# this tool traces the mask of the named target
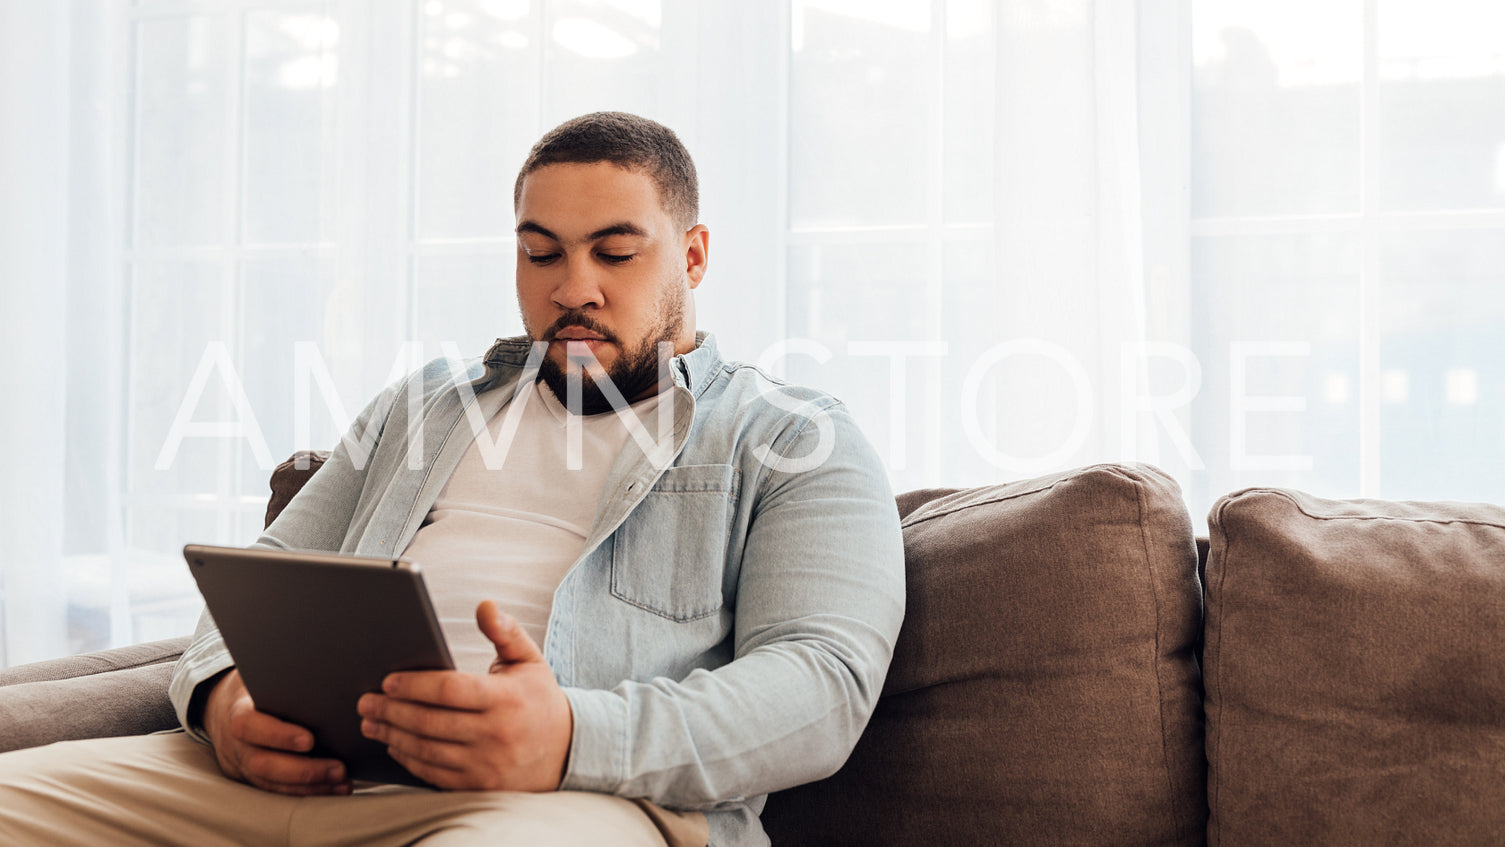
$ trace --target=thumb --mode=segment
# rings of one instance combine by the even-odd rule
[[[517,620],[501,612],[493,600],[484,600],[478,606],[476,612],[477,623],[480,630],[496,647],[497,657],[493,665],[493,670],[512,664],[528,662],[543,662],[544,658],[540,649]]]

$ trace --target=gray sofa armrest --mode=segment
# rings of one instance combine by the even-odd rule
[[[183,637],[31,664],[0,670],[0,752],[75,739],[140,734],[177,727],[177,721],[166,691],[175,661],[189,641]]]

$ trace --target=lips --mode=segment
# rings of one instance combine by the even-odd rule
[[[578,327],[567,327],[554,334],[554,340],[567,341],[586,341],[590,340],[601,341],[606,340],[604,335]]]
[[[590,315],[577,311],[561,315],[552,325],[544,336],[547,340],[557,342],[579,341],[584,342],[608,342],[614,340],[610,332]],[[599,344],[591,344],[592,349]]]
[[[595,364],[601,349],[610,343],[605,334],[576,324],[570,324],[559,329],[551,335],[550,342],[564,346],[566,357],[584,364]]]

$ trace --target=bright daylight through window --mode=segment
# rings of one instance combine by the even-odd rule
[[[299,449],[328,449],[366,398],[437,355],[478,356],[494,338],[523,332],[515,298],[512,180],[531,142],[565,118],[602,108],[636,112],[675,127],[697,159],[715,260],[697,296],[700,326],[716,333],[722,352],[842,397],[883,456],[895,490],[984,485],[1102,461],[1150,461],[1176,477],[1197,517],[1220,495],[1250,485],[1288,485],[1326,496],[1505,501],[1505,7],[1495,0],[797,0],[711,4],[688,0],[230,0],[101,0],[29,7],[39,26],[37,89],[0,98],[0,132],[24,160],[0,160],[6,188],[35,236],[6,246],[13,278],[57,281],[6,293],[7,362],[50,363],[16,378],[15,395],[43,397],[41,410],[0,412],[19,455],[4,479],[13,547],[0,562],[0,666],[188,633],[201,605],[179,551],[185,542],[248,545],[262,526],[271,467]]]

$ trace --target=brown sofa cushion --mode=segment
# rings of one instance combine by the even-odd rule
[[[1206,697],[1211,844],[1505,844],[1505,509],[1487,505],[1324,500],[1293,491],[1254,489],[1227,496],[1215,504],[1210,519],[1212,549],[1207,568]]]
[[[1205,812],[1199,675],[1192,655],[1202,621],[1195,548],[1188,515],[1173,480],[1145,466],[1098,466],[1029,481],[962,491],[913,492],[900,497],[909,585],[906,619],[880,705],[852,757],[836,776],[771,796],[763,818],[774,845],[1181,844],[1202,844]]]
[[[313,475],[323,465],[330,455],[329,451],[315,451],[301,450],[296,452],[287,460],[279,464],[274,470],[269,483],[272,492],[268,502],[264,525],[269,527],[282,511]]]

